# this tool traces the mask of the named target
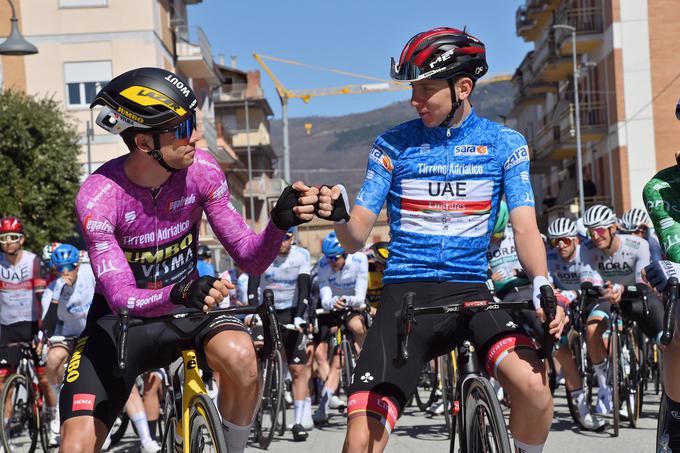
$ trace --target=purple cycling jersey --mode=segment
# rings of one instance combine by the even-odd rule
[[[192,274],[196,276],[197,249],[200,220],[204,210],[216,236],[238,265],[247,273],[260,274],[271,264],[277,255],[285,232],[278,229],[271,221],[261,233],[255,234],[247,225],[232,203],[224,174],[212,156],[197,148],[194,163],[186,169],[172,174],[163,186],[155,193],[130,181],[124,171],[125,155],[109,161],[86,179],[76,199],[76,211],[82,225],[88,251],[97,280],[96,292],[104,296],[114,312],[127,307],[133,316],[157,316],[169,313],[176,307],[169,302],[169,295],[173,285]]]

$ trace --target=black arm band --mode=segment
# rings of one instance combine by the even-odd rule
[[[260,284],[260,280],[261,276],[259,275],[253,276],[255,275],[249,275],[248,284],[247,295],[248,301],[248,305],[253,306],[258,306],[258,289]]]
[[[297,284],[298,294],[296,310],[295,316],[302,318],[305,313],[309,303],[309,300],[311,283],[310,274],[298,274]]]
[[[48,338],[52,336],[56,328],[58,321],[58,303],[50,303],[50,305],[42,323],[43,330],[46,334]]]

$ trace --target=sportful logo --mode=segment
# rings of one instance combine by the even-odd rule
[[[125,214],[124,216],[126,224],[127,223],[131,223],[135,221],[136,219],[136,213],[135,211],[131,211],[126,213]]]
[[[86,205],[87,209],[92,209],[105,193],[109,191],[112,187],[112,183],[107,183],[100,191],[97,195],[90,200]]]
[[[523,162],[527,162],[530,160],[529,155],[528,148],[526,145],[515,150],[509,157],[506,161],[504,165],[504,170],[508,170],[518,165]]]
[[[110,245],[108,242],[98,242],[96,243],[95,244],[95,249],[100,252],[108,250]]]
[[[670,216],[659,221],[659,225],[662,231],[663,230],[670,228],[674,226],[675,222]]]
[[[463,145],[455,146],[454,151],[454,156],[465,156],[484,155],[488,155],[488,146]]]

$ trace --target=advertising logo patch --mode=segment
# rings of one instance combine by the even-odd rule
[[[93,394],[86,394],[82,393],[80,394],[74,394],[73,397],[72,407],[72,411],[91,411],[94,409],[94,405],[96,396]]]
[[[518,165],[523,162],[527,162],[531,159],[529,157],[528,146],[522,146],[514,151],[509,157],[506,161],[504,165],[504,170],[508,170]]]
[[[369,158],[380,165],[389,172],[392,172],[393,168],[393,164],[389,156],[377,147],[373,147],[370,153]]]
[[[488,155],[488,146],[463,145],[455,146],[454,151],[454,156],[467,156],[484,155]]]

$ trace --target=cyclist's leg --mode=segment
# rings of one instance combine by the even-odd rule
[[[152,371],[144,374],[144,389],[143,402],[148,421],[149,431],[152,439],[156,440],[157,436],[156,432],[158,420],[160,416],[160,403],[162,388],[162,382],[159,373],[155,371]]]
[[[329,345],[330,339],[336,336],[340,319],[338,315],[334,314],[324,320],[325,327],[324,332],[327,338],[321,351],[317,352],[317,356],[321,362],[328,365],[327,374],[323,382],[323,386],[318,408],[313,417],[315,424],[323,424],[327,422],[331,399],[339,387],[341,370],[340,355],[337,347],[332,351],[332,357],[329,364],[328,357]],[[326,357],[321,357],[322,351],[326,351]]]
[[[588,315],[586,327],[586,339],[588,350],[588,356],[590,357],[598,382],[598,403],[596,407],[596,412],[601,413],[608,413],[611,409],[611,390],[607,384],[607,349],[604,338],[604,335],[608,328],[611,310],[611,304],[601,300],[592,307]]]
[[[207,331],[199,335],[199,339],[203,346],[203,351],[209,367],[218,375],[218,409],[223,419],[222,421],[225,433],[225,438],[229,452],[238,453],[244,451],[259,401],[262,387],[261,378],[258,367],[258,360],[252,339],[241,322],[232,316],[221,316],[211,323]]]
[[[670,437],[668,446],[674,451],[680,451],[680,421],[672,413],[680,413],[680,379],[677,378],[680,376],[680,333],[678,333],[678,326],[680,326],[680,311],[676,311],[675,326],[676,324],[676,332],[671,343],[668,346],[662,347],[664,393],[663,397],[666,398],[666,426],[662,428],[668,433]]]
[[[21,359],[21,352],[20,348],[14,347],[0,347],[0,392],[4,387],[4,383],[7,377],[15,371]],[[16,330],[16,324],[11,324],[9,325],[0,325],[0,344],[4,344],[12,342],[21,341],[22,336]],[[11,402],[4,407],[4,417],[6,420],[9,416],[11,411]]]
[[[456,299],[461,289],[467,290],[470,286],[444,283],[415,282],[385,285],[381,298],[381,306],[371,327],[356,365],[348,399],[348,424],[344,447],[344,452],[383,452],[400,412],[415,389],[423,366],[427,361],[452,349],[456,342],[455,332],[456,320],[451,316],[420,316],[409,337],[408,349],[409,355],[407,362],[402,365],[396,363],[398,344],[395,314],[401,307],[404,293],[415,290],[417,306],[430,305],[443,305],[452,298]],[[474,300],[479,291],[468,292],[461,299]]]
[[[552,398],[544,364],[538,355],[533,341],[507,312],[487,312],[476,314],[470,322],[469,328],[483,355],[485,367],[489,374],[497,379],[508,393],[512,404],[510,419],[510,429],[516,446],[529,451],[540,451],[547,438],[552,421],[553,409]]]
[[[349,315],[347,319],[347,327],[350,332],[355,344],[355,346],[357,353],[360,352],[367,334],[368,330],[366,319],[364,313],[358,313],[354,312]]]

